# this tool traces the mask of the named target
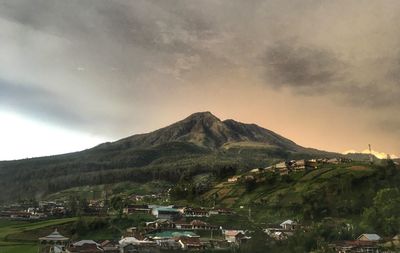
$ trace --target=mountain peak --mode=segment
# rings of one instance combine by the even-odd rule
[[[206,111],[202,112],[197,112],[192,114],[186,118],[187,121],[187,119],[191,120],[195,119],[200,120],[204,120],[204,119],[217,121],[221,121],[221,120],[210,112],[209,111]]]
[[[128,141],[131,147],[147,148],[153,146],[173,142],[186,142],[193,143],[199,146],[211,149],[218,149],[224,146],[234,143],[257,143],[264,146],[273,147],[294,151],[300,150],[302,148],[295,143],[273,132],[253,124],[246,124],[231,120],[222,121],[209,111],[193,113],[186,118],[171,125],[147,134],[135,135],[119,141],[118,143]]]

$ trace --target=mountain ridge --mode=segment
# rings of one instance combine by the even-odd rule
[[[307,149],[274,132],[254,124],[248,124],[229,119],[221,121],[220,119],[208,111],[204,112],[198,112],[189,116],[184,119],[170,125],[148,133],[133,135],[119,140],[115,142],[111,142],[105,143],[105,145],[120,144],[141,148],[146,148],[170,142],[190,142],[200,146],[212,149],[216,149],[220,148],[225,144],[231,142],[244,142],[246,141],[264,143],[274,146],[292,151],[297,151]]]

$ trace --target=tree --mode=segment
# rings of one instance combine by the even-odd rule
[[[398,188],[386,188],[379,191],[376,195],[373,201],[373,205],[369,208],[365,209],[363,214],[362,225],[366,228],[372,229],[375,232],[381,233],[390,236],[396,234],[400,232],[400,219],[399,215],[400,205],[400,192]]]
[[[69,212],[70,212],[72,216],[74,216],[78,215],[78,200],[76,196],[74,195],[70,195],[68,199],[68,206]]]
[[[125,204],[123,200],[120,196],[114,196],[111,200],[110,202],[111,206],[114,210],[118,212],[118,216],[121,217],[123,212],[123,207],[124,209]]]
[[[246,191],[249,192],[253,191],[256,187],[257,185],[256,180],[255,178],[251,176],[247,176],[244,181]]]

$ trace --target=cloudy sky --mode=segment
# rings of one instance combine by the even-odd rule
[[[60,153],[88,148],[101,142],[114,140],[136,133],[148,132],[174,122],[198,111],[210,111],[222,119],[232,118],[242,122],[255,123],[284,135],[301,145],[332,151],[365,150],[371,142],[373,149],[400,156],[400,2],[396,0],[336,0],[240,0],[0,0],[0,159],[12,159]]]

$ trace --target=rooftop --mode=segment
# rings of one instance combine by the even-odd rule
[[[161,232],[153,234],[148,234],[148,237],[155,239],[159,238],[166,239],[170,238],[187,237],[198,237],[200,236],[195,233],[190,231],[178,231],[180,232],[174,231],[165,231]]]
[[[358,239],[358,240],[362,240],[362,237],[365,237],[367,240],[372,241],[378,241],[382,239],[379,235],[375,234],[363,234],[359,236]]]
[[[58,232],[56,228],[54,231],[54,232],[49,235],[48,236],[39,238],[40,241],[67,241],[70,239],[66,237],[65,237]]]

